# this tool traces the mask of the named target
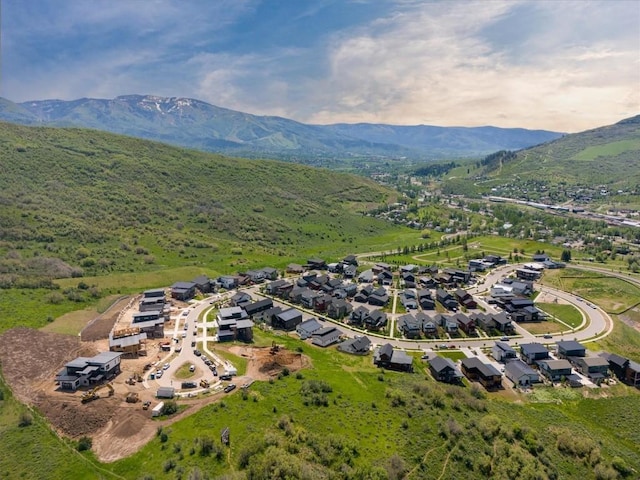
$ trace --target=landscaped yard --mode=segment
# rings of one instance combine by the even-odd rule
[[[536,307],[567,325],[571,328],[579,328],[583,321],[583,316],[581,312],[572,305],[568,304],[548,303],[535,303]]]

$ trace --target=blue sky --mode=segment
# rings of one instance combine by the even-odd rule
[[[387,0],[3,0],[2,6],[0,95],[14,101],[55,98],[68,100],[84,97],[110,98],[133,93],[197,98],[219,106],[261,115],[278,115],[309,123],[365,122],[372,123],[520,127],[573,132],[604,125],[640,113],[640,0],[520,0],[450,1]]]

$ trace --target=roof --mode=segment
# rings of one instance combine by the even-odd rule
[[[277,314],[277,317],[284,321],[290,320],[302,315],[301,312],[294,308],[290,308],[286,310]]]
[[[338,349],[349,352],[368,352],[371,344],[371,342],[369,338],[365,336],[357,336],[352,339],[347,340],[339,345]]]
[[[401,365],[411,365],[413,362],[413,358],[405,352],[400,350],[393,350],[390,362],[394,364]]]
[[[515,353],[515,351],[511,346],[504,342],[496,341],[495,344],[496,347],[505,352],[511,352]]]
[[[579,357],[581,362],[585,365],[589,367],[598,366],[609,366],[609,362],[605,359],[601,357]]]
[[[154,327],[158,325],[163,325],[164,323],[164,319],[160,318],[157,319],[140,322],[136,322],[134,327],[142,329],[147,328]]]
[[[320,337],[327,336],[333,334],[342,335],[341,331],[335,327],[324,327],[312,333],[313,337]]]
[[[470,358],[465,358],[460,362],[467,368],[474,368],[478,370],[484,377],[495,376],[503,376],[494,366],[490,364],[486,364],[481,361],[476,357],[472,357]]]
[[[251,328],[254,326],[254,322],[248,319],[242,319],[237,321],[236,326],[237,329]]]
[[[175,388],[173,387],[159,387],[156,394],[157,397],[168,398],[172,398],[175,394]]]
[[[388,343],[381,346],[378,351],[378,356],[382,356],[384,354],[390,357],[393,355],[393,346]]]
[[[542,364],[546,364],[549,370],[554,370],[567,369],[571,369],[571,365],[568,360],[546,360],[540,363]]]
[[[308,331],[306,332],[312,333],[322,328],[322,326],[318,321],[316,318],[311,318],[300,323],[297,327],[297,331],[303,330]]]
[[[117,358],[121,357],[122,353],[118,352],[112,352],[102,352],[93,357],[88,360],[92,363],[107,363]]]
[[[147,339],[147,334],[144,332],[142,332],[132,335],[125,336],[113,339],[113,331],[109,335],[109,346],[116,346],[125,347],[134,345],[138,344],[142,340]]]
[[[506,363],[505,368],[505,372],[509,373],[511,377],[515,377],[518,378],[524,375],[538,375],[536,371],[520,360],[516,360]]]
[[[564,350],[564,351],[575,350],[585,350],[584,346],[578,342],[574,340],[569,340],[567,341],[558,341],[557,344],[558,348]]]
[[[183,290],[181,289],[188,290],[193,288],[197,285],[193,282],[187,282],[181,281],[183,282],[178,282],[174,283],[171,287],[172,290]]]
[[[434,358],[429,361],[430,366],[436,371],[440,372],[446,369],[446,368],[450,368],[455,370],[455,365],[451,359],[442,357],[436,355]]]
[[[525,344],[521,344],[521,352],[526,355],[536,354],[540,353],[544,353],[548,354],[547,348],[543,345],[539,343],[533,343]]]

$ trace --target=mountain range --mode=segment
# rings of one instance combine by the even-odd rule
[[[127,95],[109,99],[45,100],[16,103],[0,97],[0,120],[21,124],[89,128],[124,134],[207,151],[250,157],[269,157],[295,161],[301,163],[322,164],[327,159],[368,157],[368,160],[396,158],[431,160],[482,156],[501,149],[516,150],[540,144],[561,137],[562,133],[549,131],[491,127],[443,127],[423,125],[405,126],[378,124],[347,124],[313,125],[273,116],[258,116],[223,108],[196,99],[143,95]]]

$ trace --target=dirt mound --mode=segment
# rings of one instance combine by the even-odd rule
[[[104,427],[115,414],[119,407],[120,399],[106,397],[97,399],[82,406],[79,394],[74,395],[68,394],[69,398],[58,398],[44,394],[39,394],[34,403],[39,409],[50,421],[55,429],[66,436],[75,437],[92,434]]]
[[[120,299],[109,308],[108,310],[92,321],[82,330],[81,335],[82,341],[94,341],[108,338],[109,335],[122,310],[126,308],[132,299],[132,297],[128,296]]]
[[[229,349],[232,353],[248,358],[247,376],[255,380],[267,380],[276,376],[287,368],[291,373],[310,366],[310,359],[306,356],[300,353],[291,351],[281,347],[277,352],[272,353],[271,348],[267,347],[242,347],[234,346]]]
[[[0,335],[0,361],[5,378],[18,398],[25,403],[33,403],[34,390],[39,386],[52,386],[55,375],[64,364],[78,356],[94,356],[98,351],[90,344],[82,344],[77,336],[48,333],[23,327],[18,327],[9,330]]]

